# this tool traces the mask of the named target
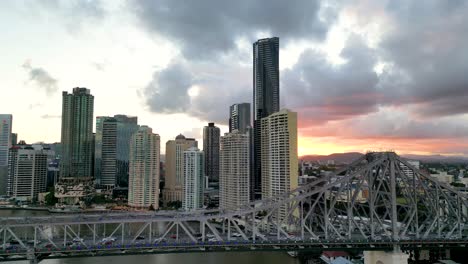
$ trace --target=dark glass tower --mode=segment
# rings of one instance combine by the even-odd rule
[[[208,178],[209,182],[219,182],[219,158],[220,136],[220,129],[213,124],[215,123],[208,123],[208,126],[205,126],[203,130],[203,151],[205,155],[205,164],[204,162],[205,170],[205,174]]]
[[[249,126],[251,126],[251,120],[250,103],[242,103],[238,104],[233,104],[230,108],[229,128],[229,132],[231,132],[235,130],[237,130],[242,133],[246,133]]]
[[[96,118],[96,130],[95,153],[95,176],[98,184],[102,187],[116,187],[114,186],[124,187],[128,187],[129,166],[129,147],[131,136],[138,131],[137,117],[122,115],[115,115],[114,117],[100,116]]]
[[[253,44],[253,98],[254,132],[254,169],[251,181],[253,193],[252,194],[255,199],[261,198],[261,119],[279,111],[280,100],[279,83],[279,37],[274,37],[259,40]]]

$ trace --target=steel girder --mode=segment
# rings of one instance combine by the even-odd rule
[[[453,239],[466,240],[468,197],[447,184],[441,183],[417,169],[393,152],[369,153],[341,170],[284,194],[244,205],[234,210],[165,211],[156,212],[91,214],[0,219],[0,249],[7,250],[13,240],[23,251],[45,247],[52,250],[67,247],[80,247],[87,248],[98,245],[108,246],[108,240],[112,244],[148,244],[174,242],[193,243],[243,241],[255,242],[294,240],[301,242],[324,239],[341,241],[382,240],[397,243],[418,240]]]

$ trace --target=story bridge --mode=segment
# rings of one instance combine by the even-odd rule
[[[160,211],[152,212],[59,215],[16,218],[0,218],[0,261],[25,259],[35,263],[43,259],[88,256],[223,251],[279,250],[286,251],[318,251],[343,250],[352,251],[375,250],[391,250],[397,247],[404,250],[463,248],[468,244],[467,212],[468,204],[467,195],[421,172],[393,152],[376,152],[367,154],[341,170],[284,194],[250,203],[231,210]]]

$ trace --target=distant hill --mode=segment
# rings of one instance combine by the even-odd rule
[[[354,152],[351,152],[347,153],[335,153],[328,155],[307,155],[300,157],[301,160],[308,161],[319,161],[323,162],[324,161],[333,160],[337,163],[346,163],[344,164],[350,163],[355,160],[359,158],[363,155],[362,153]]]
[[[468,163],[468,157],[458,156],[453,156],[433,155],[421,155],[407,154],[401,155],[407,159],[418,160],[425,162],[431,162],[450,163]]]
[[[336,153],[328,155],[307,155],[300,157],[301,160],[308,161],[316,161],[325,162],[329,160],[333,160],[337,163],[342,163],[347,164],[361,157],[364,154],[357,152],[349,152],[347,153]],[[403,154],[402,157],[413,160],[418,160],[424,162],[431,162],[452,163],[468,163],[468,157],[458,156],[429,155],[421,155],[407,154]]]

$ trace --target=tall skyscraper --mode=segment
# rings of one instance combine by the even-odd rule
[[[239,104],[233,104],[230,108],[229,128],[229,132],[236,130],[241,131],[239,132],[244,133],[246,132],[248,127],[251,126],[251,119],[250,104],[248,103],[241,103]]]
[[[220,208],[235,209],[244,204],[248,203],[250,199],[250,137],[248,133],[242,133],[237,130],[232,131],[234,132],[228,133],[221,137],[220,144],[220,188],[219,192],[220,202]]]
[[[160,135],[152,133],[152,129],[146,126],[141,126],[135,134],[131,137],[130,148],[129,173],[129,185],[128,202],[129,206],[141,208],[148,208],[151,206],[155,209],[159,208],[159,180],[160,172],[159,168],[160,162]]]
[[[11,139],[12,121],[13,117],[9,114],[0,114],[0,195],[4,195],[7,194],[8,169],[8,159],[9,149],[12,145],[11,144]]]
[[[165,184],[163,192],[163,202],[165,206],[169,202],[174,202],[178,201],[182,202],[184,199],[183,191],[184,181],[184,152],[190,148],[194,147],[198,147],[198,143],[195,139],[191,138],[186,138],[181,133],[174,140],[170,140],[166,143],[165,166]]]
[[[94,98],[91,94],[88,88],[73,88],[73,94],[64,91],[62,95],[63,100],[62,109],[62,122],[61,141],[62,149],[60,177],[88,177],[93,176],[94,172],[92,167],[93,163],[94,150],[93,137],[93,118]]]
[[[127,187],[128,185],[128,173],[129,145],[131,136],[138,130],[137,117],[131,117],[123,115],[115,115],[114,117],[100,116],[96,118],[95,164],[95,177],[99,186],[111,188],[116,186]]]
[[[192,147],[184,152],[184,199],[182,204],[183,210],[188,210],[199,209],[203,207],[204,191],[204,154],[197,147]]]
[[[262,198],[267,198],[282,194],[298,187],[298,164],[297,141],[297,113],[284,109],[261,120],[262,142],[261,141],[262,173]],[[280,216],[285,216],[287,208],[285,207],[280,210]]]
[[[205,162],[204,163],[206,176],[208,177],[209,182],[219,182],[219,147],[220,133],[220,129],[213,124],[215,123],[208,123],[208,126],[205,126],[203,130],[203,150],[205,158]]]
[[[8,166],[8,155],[9,149],[11,146],[12,138],[11,140],[12,122],[13,116],[9,114],[0,114],[0,166]]]
[[[117,173],[116,164],[117,142],[117,120],[113,118],[109,118],[103,122],[102,127],[102,135],[101,166],[100,185],[109,188],[113,188],[116,184],[116,171]],[[97,175],[94,176],[97,177]]]
[[[262,173],[261,156],[261,119],[279,111],[280,102],[279,79],[279,37],[275,37],[257,40],[253,45],[253,100],[254,122],[254,156],[253,189],[257,199],[261,191],[261,177]]]
[[[8,181],[8,194],[13,197],[19,200],[37,200],[38,194],[46,191],[46,185],[48,169],[48,157],[50,150],[44,149],[35,149],[30,145],[16,145],[11,148],[9,152]]]

